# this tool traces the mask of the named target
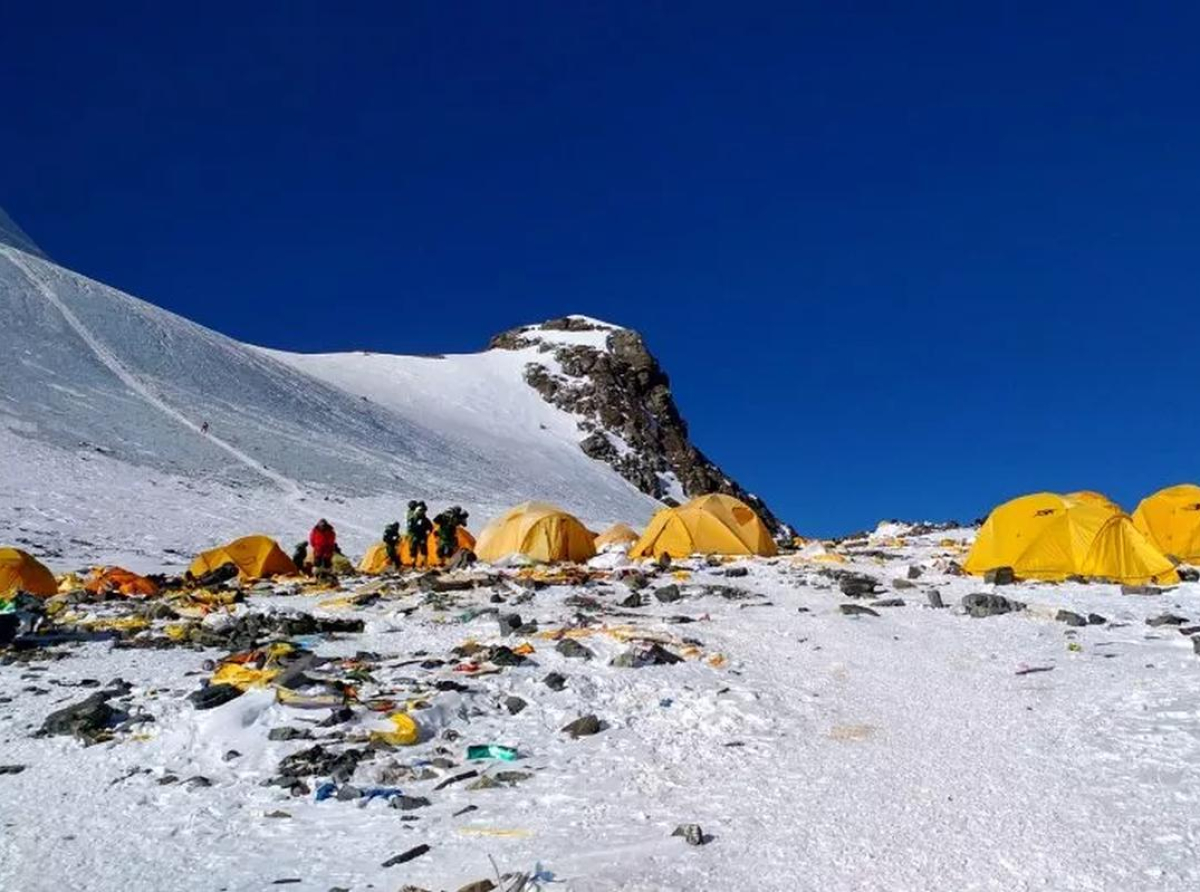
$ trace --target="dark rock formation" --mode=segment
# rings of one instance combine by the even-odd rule
[[[687,425],[674,402],[668,378],[637,332],[600,324],[576,315],[506,332],[491,339],[489,349],[536,349],[554,362],[534,360],[526,366],[525,379],[547,402],[578,417],[578,427],[584,435],[579,447],[591,458],[608,464],[644,493],[671,505],[672,474],[688,498],[719,492],[737,497],[752,507],[775,534],[790,532],[760,499],[742,488],[690,442]],[[562,343],[540,336],[545,332],[607,332],[606,347]]]

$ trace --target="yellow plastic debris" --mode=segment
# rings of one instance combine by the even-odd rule
[[[372,731],[369,736],[371,741],[396,746],[407,746],[417,744],[420,736],[418,724],[406,713],[398,712],[386,717],[394,725],[394,730],[386,731]]]
[[[526,656],[535,652],[535,648],[528,642],[523,642],[522,644],[513,649],[513,652],[522,656]]]
[[[149,628],[150,622],[143,617],[133,616],[107,619],[103,618],[86,618],[75,623],[81,627],[93,631],[112,631],[135,632]]]
[[[216,684],[223,683],[232,685],[242,690],[265,687],[279,674],[280,670],[267,668],[259,669],[250,666],[234,663],[224,663],[217,668],[212,677],[212,683]]]
[[[189,629],[189,625],[182,623],[171,623],[164,627],[164,632],[169,639],[176,642],[184,640],[188,637]]]
[[[707,661],[708,665],[713,668],[722,668],[726,665],[728,661],[724,654],[717,653],[710,656]]]

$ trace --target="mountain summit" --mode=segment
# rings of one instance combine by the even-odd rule
[[[367,353],[301,355],[249,346],[55,264],[4,217],[6,237],[0,244],[0,346],[8,366],[0,381],[0,465],[17,471],[0,477],[0,540],[28,546],[41,554],[152,565],[229,537],[259,530],[293,542],[321,515],[336,523],[350,551],[366,546],[412,497],[434,504],[461,504],[471,512],[473,527],[521,500],[555,501],[596,527],[620,520],[641,526],[661,503],[714,489],[747,496],[691,445],[662,371],[634,332],[582,317],[570,317],[500,335],[481,353],[450,356],[397,356]]]

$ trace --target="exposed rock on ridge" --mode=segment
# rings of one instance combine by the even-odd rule
[[[752,506],[774,533],[785,528],[761,499],[745,490],[690,442],[687,425],[674,401],[668,377],[637,332],[579,316],[569,316],[504,332],[490,340],[489,349],[538,349],[548,360],[530,362],[525,369],[525,380],[551,404],[578,417],[578,427],[584,435],[579,447],[592,458],[608,464],[645,494],[674,504],[680,496],[690,497],[717,492],[732,495]],[[590,343],[577,343],[556,333],[606,334],[602,341],[596,337],[580,338]]]

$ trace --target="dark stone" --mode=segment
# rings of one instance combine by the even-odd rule
[[[0,765],[0,775],[14,775],[22,773],[26,768],[27,766],[19,764],[11,764],[7,765]]]
[[[497,782],[510,786],[514,786],[533,777],[533,773],[520,771],[508,770],[502,770],[497,772],[493,776]]]
[[[658,601],[664,603],[670,603],[678,601],[682,598],[682,593],[679,586],[674,584],[669,584],[654,590],[653,594]]]
[[[688,845],[697,846],[703,845],[707,840],[699,824],[681,824],[676,827],[672,834],[673,837],[682,837]]]
[[[555,649],[560,654],[569,659],[575,659],[590,660],[594,657],[594,653],[590,649],[573,639],[565,638],[558,642]]]
[[[620,668],[639,668],[650,665],[670,665],[682,662],[683,658],[656,643],[648,647],[632,648],[620,654],[610,661],[610,665]]]
[[[109,728],[119,720],[121,714],[107,703],[114,693],[110,691],[98,691],[79,702],[52,712],[44,721],[39,733],[43,736],[72,735],[86,742],[93,742],[99,734]]]
[[[946,606],[939,591],[935,589],[931,589],[926,592],[928,606],[934,609],[942,609]]]
[[[390,807],[404,811],[414,810],[430,806],[431,802],[427,797],[400,795],[398,796],[393,796],[390,801]]]
[[[647,578],[644,574],[637,572],[633,572],[622,575],[622,581],[632,590],[636,592],[646,588],[650,584]]]
[[[1150,596],[1162,594],[1162,589],[1152,585],[1136,585],[1122,584],[1120,590],[1122,595],[1143,595]]]
[[[566,687],[567,679],[564,675],[556,672],[551,672],[543,679],[543,683],[553,691],[561,691]]]
[[[306,729],[301,729],[287,726],[273,728],[269,731],[267,736],[269,741],[287,741],[300,739],[304,740],[313,738],[311,732]]]
[[[843,604],[838,606],[842,614],[849,616],[872,616],[877,617],[880,615],[875,611],[868,607],[855,604]]]
[[[1193,649],[1195,654],[1200,655],[1200,636],[1192,638]]]
[[[888,599],[883,599],[871,602],[871,607],[884,608],[889,608],[904,607],[906,602],[900,598],[890,598]],[[854,606],[852,605],[842,605],[845,606]]]
[[[332,752],[319,744],[308,749],[300,751],[284,758],[279,765],[279,773],[285,780],[311,776],[328,776],[336,783],[346,783],[353,774],[358,764],[366,755],[366,750],[347,749],[339,753]]]
[[[980,618],[1001,615],[1025,609],[1025,605],[1021,602],[1009,599],[998,595],[977,593],[965,596],[962,600],[962,606],[970,616]]]
[[[230,762],[240,758],[242,754],[238,751],[232,749],[224,753],[223,757],[223,761]]]
[[[491,880],[487,879],[483,879],[465,885],[459,888],[456,892],[492,892],[497,888]]]
[[[1089,623],[1086,618],[1069,610],[1061,609],[1057,611],[1055,618],[1057,621],[1062,622],[1070,626],[1079,627],[1085,626]]]
[[[518,714],[527,707],[527,702],[519,696],[507,696],[504,701],[504,706],[510,714],[514,715]]]
[[[848,574],[839,579],[838,586],[842,594],[851,598],[866,598],[871,597],[875,594],[875,590],[879,584],[877,579],[864,574]]]
[[[202,776],[195,776],[185,781],[184,785],[189,791],[199,789],[208,788],[212,786],[212,782],[209,778]]]
[[[1093,625],[1101,625],[1107,622],[1106,617],[1095,613],[1088,613],[1087,620],[1088,624]]]
[[[456,783],[479,776],[478,770],[470,770],[450,777],[443,780],[434,787],[435,791],[441,790]]]
[[[353,709],[347,706],[332,709],[330,715],[318,724],[319,727],[328,728],[351,721],[355,715]]]
[[[741,565],[736,567],[730,567],[725,570],[723,576],[731,578],[739,578],[749,576],[749,569]]]
[[[923,572],[922,567],[915,565],[910,565],[907,570],[907,580],[915,580],[922,576]]]
[[[984,582],[998,586],[1009,585],[1015,583],[1015,575],[1012,567],[998,567],[986,571],[984,575]]]
[[[409,862],[429,852],[431,847],[426,844],[421,844],[398,855],[392,857],[383,862],[381,866],[386,868]]]
[[[1182,582],[1200,582],[1200,569],[1193,567],[1178,566],[1176,569],[1177,574]]]
[[[508,647],[499,645],[488,649],[486,659],[490,662],[497,666],[509,667],[520,665],[525,662],[525,658],[521,655],[516,653]]]
[[[602,729],[602,725],[599,719],[593,714],[588,714],[577,719],[564,726],[561,731],[568,734],[575,739],[586,736],[590,736],[599,733]]]
[[[915,583],[903,578],[897,578],[892,580],[892,587],[897,590],[904,590],[917,588],[916,587]]]
[[[641,595],[636,591],[632,592],[625,598],[619,602],[619,606],[626,608],[639,608],[643,606]]]
[[[235,686],[228,684],[210,684],[188,695],[188,699],[197,710],[206,710],[223,705],[241,696],[243,691]]]
[[[1186,618],[1177,615],[1165,613],[1158,616],[1146,619],[1146,625],[1153,627],[1159,627],[1169,625],[1180,626],[1187,623]]]
[[[499,614],[497,618],[501,636],[506,637],[516,632],[522,627],[523,623],[519,614],[515,613],[509,613],[505,614]]]

